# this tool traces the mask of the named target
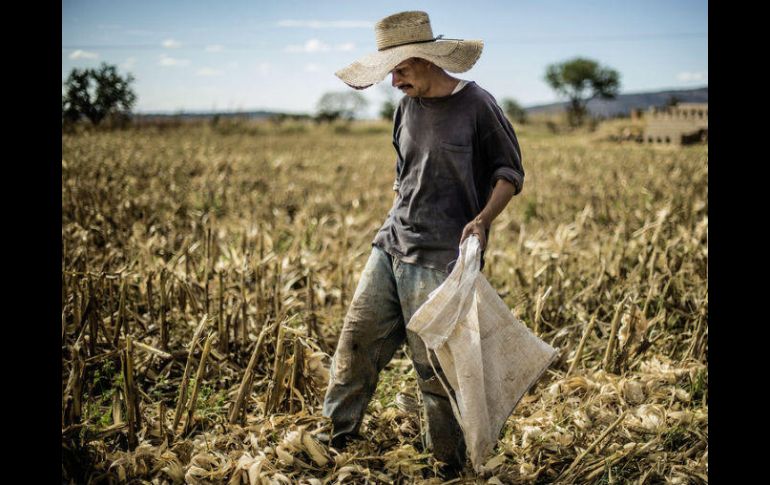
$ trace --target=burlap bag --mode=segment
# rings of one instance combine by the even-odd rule
[[[434,350],[447,382],[441,381],[445,388],[449,386],[454,392],[454,399],[447,389],[455,416],[463,430],[466,444],[474,469],[480,472],[487,456],[492,452],[504,424],[522,397],[536,382],[557,356],[557,350],[540,339],[515,317],[480,271],[480,245],[477,237],[471,235],[460,247],[460,255],[452,271],[442,285],[432,292],[426,302],[415,312],[407,326],[422,338],[430,355]],[[437,365],[431,360],[435,372]]]

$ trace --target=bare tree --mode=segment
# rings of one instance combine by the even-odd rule
[[[316,119],[319,121],[333,121],[340,118],[348,120],[352,120],[368,106],[368,102],[361,93],[353,91],[345,91],[341,92],[328,92],[323,95],[318,102]]]
[[[385,99],[382,104],[379,114],[382,119],[388,120],[392,120],[398,104],[398,99],[395,89],[386,83],[381,83],[379,86],[380,91],[382,92]]]

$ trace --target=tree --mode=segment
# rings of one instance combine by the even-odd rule
[[[393,119],[396,108],[396,106],[394,102],[390,100],[385,100],[383,103],[379,113],[382,119],[389,120]]]
[[[558,94],[569,98],[568,115],[569,122],[573,126],[582,124],[586,111],[587,100],[597,97],[608,99],[614,98],[618,93],[620,84],[619,80],[620,76],[618,72],[610,68],[601,66],[595,61],[583,58],[575,58],[561,63],[549,65],[546,70],[545,80]],[[590,94],[585,93],[590,89]]]
[[[525,109],[515,100],[511,98],[506,98],[502,100],[502,107],[507,116],[512,120],[518,123],[523,124],[527,123],[527,115]]]
[[[369,104],[362,94],[354,91],[347,92],[330,92],[323,94],[318,103],[317,108],[317,115],[316,119],[320,121],[332,121],[341,118],[348,120],[353,120],[355,116],[365,109]]]
[[[398,101],[395,90],[392,86],[387,83],[379,83],[378,88],[385,99],[382,104],[379,114],[382,119],[388,120],[392,120],[398,105]]]
[[[675,95],[670,95],[667,100],[665,106],[668,107],[673,107],[680,103],[680,99]]]
[[[116,118],[122,121],[128,119],[137,97],[130,84],[135,80],[130,73],[125,78],[120,76],[117,71],[117,67],[103,63],[98,69],[73,69],[64,84],[64,93],[62,97],[62,114],[63,122],[76,122],[85,116],[93,125],[97,125],[107,118]]]

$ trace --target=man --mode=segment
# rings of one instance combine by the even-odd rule
[[[347,312],[330,371],[330,380],[322,412],[332,420],[331,446],[343,448],[348,438],[357,434],[367,406],[375,390],[379,373],[406,339],[423,398],[427,425],[426,442],[437,460],[445,462],[444,476],[456,476],[465,464],[465,442],[446,393],[434,372],[420,338],[405,328],[412,315],[448,275],[459,253],[459,245],[465,238],[475,234],[484,250],[491,223],[513,196],[521,191],[524,177],[518,142],[511,126],[492,96],[472,81],[462,81],[446,73],[469,71],[481,54],[482,41],[434,38],[426,12],[403,12],[381,19],[375,27],[378,50],[335,74],[355,89],[363,89],[392,74],[392,85],[405,93],[394,115],[393,143],[397,153],[394,206],[373,241],[373,248]]]

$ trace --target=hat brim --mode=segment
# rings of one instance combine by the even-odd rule
[[[476,62],[480,56],[483,48],[483,40],[441,40],[433,42],[408,44],[373,53],[361,58],[335,73],[343,82],[356,89],[364,89],[383,80],[398,64],[409,58],[416,57],[426,59],[449,72],[458,73],[468,71]]]

